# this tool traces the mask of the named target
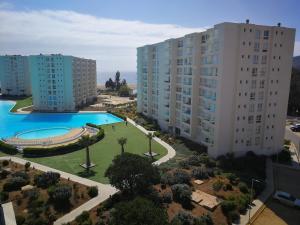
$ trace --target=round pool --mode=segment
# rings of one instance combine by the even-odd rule
[[[53,137],[64,135],[70,132],[70,128],[60,127],[56,128],[53,128],[39,129],[22,132],[16,135],[17,138],[24,139],[41,139]]]

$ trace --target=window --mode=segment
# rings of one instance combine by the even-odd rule
[[[255,94],[256,93],[252,92],[250,94],[250,100],[255,100]]]
[[[259,56],[257,55],[253,55],[253,64],[258,64],[259,58]]]
[[[261,59],[261,64],[266,64],[267,62],[267,56],[265,55],[263,55]]]
[[[267,52],[268,50],[268,44],[266,41],[264,44],[263,42],[262,52]]]
[[[256,88],[256,80],[252,80],[251,83],[251,88],[254,89]]]
[[[250,104],[249,108],[249,112],[254,112],[255,105],[253,104],[254,103]]]
[[[255,30],[255,37],[256,39],[260,39],[260,30]]]
[[[259,88],[264,88],[265,81],[263,80],[261,80],[260,83]]]
[[[254,116],[252,115],[250,116],[248,116],[248,124],[253,124],[254,120]]]
[[[261,120],[262,116],[261,115],[257,115],[256,118],[256,123],[261,123]]]
[[[257,42],[255,42],[254,45],[254,50],[255,52],[259,52],[260,46],[261,45]]]
[[[261,103],[260,102],[257,106],[257,112],[262,112],[262,110],[263,104]]]
[[[255,140],[255,145],[259,145],[260,143],[260,137],[256,137]]]
[[[256,77],[258,73],[258,69],[254,67],[253,69],[252,67],[252,76],[255,77]]]
[[[262,37],[266,40],[270,39],[269,38],[269,32],[270,31],[266,30],[264,32],[264,37]]]
[[[256,126],[256,134],[260,134],[261,130],[261,126]]]

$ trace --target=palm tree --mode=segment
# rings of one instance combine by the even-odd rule
[[[86,162],[85,164],[86,172],[89,173],[89,170],[91,166],[91,162],[89,152],[89,145],[91,144],[91,140],[89,136],[90,135],[83,135],[80,140],[79,142],[80,144],[81,145],[86,148]]]
[[[147,137],[149,141],[149,153],[153,161],[152,149],[152,145],[151,147],[153,136],[154,138],[154,134],[150,132],[147,134]]]
[[[127,138],[123,137],[122,137],[118,139],[118,142],[121,146],[121,153],[122,155],[125,151],[124,150],[124,146],[127,142]]]

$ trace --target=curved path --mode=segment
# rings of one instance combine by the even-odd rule
[[[109,184],[104,184],[71,174],[66,172],[62,171],[27,160],[21,158],[10,156],[0,157],[0,160],[12,160],[12,161],[23,165],[27,162],[31,162],[31,167],[39,170],[44,172],[51,171],[60,173],[61,177],[67,179],[80,183],[87,186],[98,186],[99,193],[97,197],[93,198],[55,221],[53,225],[59,225],[73,221],[74,219],[84,211],[88,211],[95,207],[107,199],[112,195],[119,191]],[[159,165],[169,160],[175,156],[176,152],[170,145],[155,136],[154,139],[156,141],[167,149],[168,153],[164,156],[158,160],[152,164]],[[139,129],[144,133],[147,134],[152,131],[147,130],[141,126],[136,124],[133,120],[127,119],[128,121]]]

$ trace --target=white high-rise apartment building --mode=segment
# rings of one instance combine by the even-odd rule
[[[18,96],[22,96],[26,95],[27,96],[31,95],[30,77],[28,65],[28,58],[27,56],[15,55],[7,55],[3,56],[0,56],[0,75],[1,89],[1,93],[5,95]]]
[[[44,55],[29,56],[29,62],[31,75],[32,93],[34,109],[41,111],[73,111],[84,105],[92,102],[96,99],[97,95],[96,68],[96,61],[94,60],[79,58],[71,56],[66,56],[59,54]]]
[[[236,155],[243,155],[248,151],[252,151],[258,154],[273,154],[283,147],[285,125],[295,34],[295,29],[278,26],[264,26],[247,23],[221,23],[201,33],[192,33],[180,38],[167,40],[163,42],[138,48],[137,53],[138,95],[137,107],[139,112],[156,120],[162,129],[187,138],[207,146],[209,154],[214,157],[232,152]]]

